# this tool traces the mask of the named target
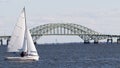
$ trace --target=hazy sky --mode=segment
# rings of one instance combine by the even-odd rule
[[[24,6],[26,7],[27,21],[29,28],[32,28],[39,25],[49,23],[74,23],[82,25],[92,29],[98,32],[108,34],[120,34],[120,0],[0,0],[0,35],[11,35],[12,32],[15,24],[17,22],[19,15],[21,11]],[[56,42],[56,38],[58,42],[64,42],[62,41],[61,41],[61,37],[56,36],[52,37],[51,36],[47,37],[41,37],[41,39],[40,40],[44,42],[48,42],[51,40],[46,40],[46,38],[54,38],[52,42]],[[68,41],[78,41],[79,37],[74,37],[75,36],[71,37],[63,37]],[[69,38],[76,38],[73,40],[69,40]]]

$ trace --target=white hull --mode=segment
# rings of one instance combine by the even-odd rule
[[[23,57],[8,57],[4,58],[7,60],[14,61],[38,61],[39,60],[39,56],[27,56]]]

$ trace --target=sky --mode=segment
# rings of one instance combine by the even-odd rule
[[[15,24],[17,21],[21,11],[24,6],[25,6],[26,10],[27,20],[28,27],[31,28],[41,25],[51,23],[73,23],[85,26],[96,31],[100,33],[107,34],[115,34],[119,35],[120,33],[120,0],[0,0],[0,35],[11,35],[14,28]],[[44,36],[39,39],[40,44],[41,43],[45,43],[68,42],[79,42],[79,40],[82,40],[77,36]],[[53,40],[48,40],[48,39],[52,39]],[[64,38],[64,40],[61,39]],[[73,38],[75,39],[72,39]]]

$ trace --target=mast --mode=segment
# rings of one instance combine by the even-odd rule
[[[27,32],[26,34],[27,30],[27,26],[26,19],[26,15],[25,6],[23,9],[25,21],[25,27],[24,36],[23,47],[23,51],[26,52],[28,51],[27,38]]]
[[[26,14],[25,7],[24,5],[23,11],[24,11],[25,23],[25,28],[27,31],[27,27],[26,18]]]
[[[26,44],[27,51],[26,51],[28,54],[28,49],[27,38],[27,33],[26,33],[28,29],[27,27],[26,18],[26,14],[25,5],[24,8],[22,9],[24,9],[25,21],[25,30],[26,42],[27,46]]]

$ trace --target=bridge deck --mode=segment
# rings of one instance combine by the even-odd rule
[[[111,35],[103,34],[99,35],[95,34],[34,34],[31,36],[41,36],[54,35],[62,35],[60,36],[64,35],[75,36],[85,35],[92,36],[96,36],[99,37],[97,36],[103,37],[107,37],[116,38],[120,38],[120,35]],[[10,38],[12,36],[0,36],[0,38]]]

